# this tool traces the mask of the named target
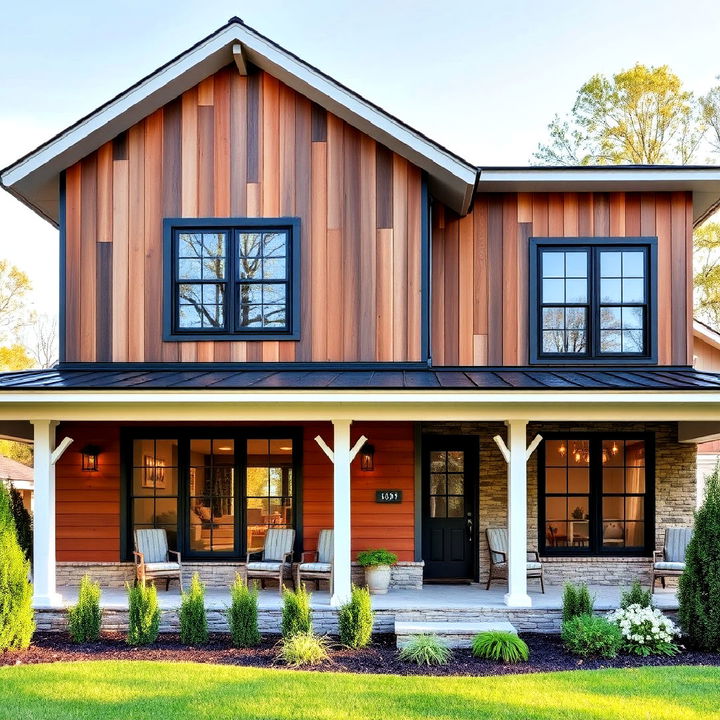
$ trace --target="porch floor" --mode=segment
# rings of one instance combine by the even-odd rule
[[[460,585],[424,585],[422,590],[391,590],[387,595],[372,595],[373,609],[380,611],[408,611],[508,609],[504,602],[505,586],[499,583],[487,591],[480,584]],[[559,610],[562,606],[562,586],[547,586],[544,594],[532,588],[529,593],[532,600],[532,610]],[[591,594],[595,596],[595,607],[599,612],[618,608],[622,588],[613,586],[590,586]],[[127,610],[127,594],[123,588],[103,588],[101,603],[102,607],[109,610]],[[163,583],[158,583],[158,599],[161,610],[172,610],[180,607],[180,593],[175,582],[166,593]],[[229,591],[218,588],[207,588],[206,593],[206,607],[210,610],[224,610],[229,604]],[[678,608],[675,588],[658,589],[653,596],[654,605],[663,610],[672,611]],[[280,610],[281,599],[276,589],[260,590],[259,605],[260,610]],[[330,594],[326,591],[313,591],[311,605],[316,610],[330,610]],[[78,588],[74,586],[63,586],[58,588],[64,606],[74,604],[77,599]]]

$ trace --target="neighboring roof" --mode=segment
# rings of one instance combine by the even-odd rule
[[[617,165],[613,166],[512,166],[480,167],[477,192],[495,192],[572,191],[576,192],[593,191],[691,191],[693,195],[693,224],[697,226],[716,210],[720,202],[720,166],[676,165]]]
[[[720,333],[710,326],[703,322],[695,319],[693,321],[693,335],[712,347],[720,349]]]
[[[226,24],[196,44],[0,172],[0,183],[10,192],[54,225],[58,224],[58,179],[61,172],[221,68],[234,62],[249,63],[270,73],[293,89],[326,108],[347,122],[404,157],[428,173],[432,193],[457,212],[464,213],[470,205],[477,174],[474,166],[261,34],[234,16]]]
[[[25,483],[33,481],[33,468],[8,457],[0,455],[0,480],[8,480],[14,482],[16,481]]]
[[[306,365],[274,368],[263,365],[236,367],[214,365],[208,368],[157,369],[137,367],[133,369],[74,369],[60,368],[0,373],[0,394],[4,391],[153,390],[310,390],[494,390],[503,391],[526,390],[618,390],[665,391],[720,390],[720,374],[695,371],[689,367],[637,368],[575,368],[553,369],[527,368],[429,368],[418,365],[398,369],[377,367],[350,369],[334,366],[318,368]]]

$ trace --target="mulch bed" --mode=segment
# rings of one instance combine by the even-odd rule
[[[450,664],[439,667],[421,667],[397,660],[394,635],[377,636],[370,647],[362,650],[350,650],[336,646],[331,650],[331,661],[310,669],[320,671],[410,675],[450,675],[483,676],[581,669],[628,668],[647,666],[704,665],[720,666],[720,654],[705,653],[689,650],[673,657],[654,656],[647,658],[623,655],[613,660],[584,660],[565,652],[557,635],[527,633],[522,635],[530,648],[530,662],[508,665],[473,658],[469,650],[455,650]],[[181,644],[177,635],[161,635],[158,643],[146,647],[134,648],[127,645],[122,634],[104,634],[101,642],[78,646],[62,633],[37,633],[29,650],[0,653],[0,665],[30,664],[90,660],[140,660],[196,662],[267,668],[283,666],[275,660],[277,638],[266,638],[259,647],[251,649],[231,648],[228,635],[213,635],[207,645],[193,649]]]

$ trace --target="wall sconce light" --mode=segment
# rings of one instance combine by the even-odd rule
[[[92,445],[86,445],[82,451],[82,471],[98,471],[98,463],[99,447]]]
[[[366,442],[362,447],[360,451],[360,469],[363,471],[374,471],[374,453],[375,451],[374,446]]]

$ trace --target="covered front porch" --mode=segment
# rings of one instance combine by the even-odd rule
[[[490,520],[508,528],[506,579],[485,592],[475,585],[426,587],[420,592],[395,589],[385,598],[376,599],[382,612],[393,612],[392,603],[435,603],[437,612],[461,612],[462,607],[453,607],[453,596],[468,604],[468,611],[496,612],[522,610],[558,613],[562,579],[591,582],[613,564],[575,565],[568,579],[563,558],[543,558],[543,562],[558,569],[554,590],[550,582],[545,597],[527,584],[527,549],[544,536],[538,531],[537,496],[533,501],[528,462],[537,447],[543,427],[586,428],[594,423],[611,429],[619,425],[665,424],[675,446],[694,452],[693,442],[714,435],[720,406],[714,375],[705,382],[703,374],[686,371],[685,385],[658,372],[658,387],[619,390],[616,385],[583,388],[576,377],[561,388],[531,385],[500,390],[495,386],[482,387],[473,373],[447,372],[441,384],[452,377],[457,385],[413,390],[413,372],[400,373],[402,388],[373,388],[371,372],[363,374],[368,387],[328,389],[222,388],[207,390],[86,388],[81,391],[43,386],[43,390],[3,389],[2,419],[29,421],[35,448],[36,478],[35,605],[51,612],[64,606],[71,595],[58,582],[56,466],[73,440],[61,430],[84,423],[167,427],[190,421],[196,426],[323,424],[322,443],[306,437],[304,449],[314,446],[328,472],[328,486],[315,490],[327,498],[330,514],[317,526],[334,528],[334,594],[317,593],[316,602],[326,602],[328,611],[349,598],[355,551],[369,545],[353,544],[359,516],[352,500],[356,483],[351,468],[354,452],[362,446],[364,425],[374,423],[376,435],[382,436],[382,428],[404,423],[433,432],[442,424],[457,426],[461,435],[465,427],[481,424],[499,429],[482,435],[479,454],[502,468],[502,498],[482,486],[478,488],[480,508],[491,504],[495,513]],[[117,454],[106,460],[108,473],[83,486],[108,497],[98,504],[119,515],[108,520],[122,527],[119,499],[122,461]],[[406,515],[415,517],[415,554],[411,561],[418,565],[424,560],[417,529],[422,521],[418,481],[407,490],[413,501],[406,506]],[[581,533],[588,521],[581,517],[565,535],[565,548],[583,550],[591,541]],[[688,523],[686,515],[673,515],[672,503],[667,503],[662,517],[656,513],[658,541],[665,526]],[[475,557],[487,556],[485,538],[472,526]],[[673,479],[674,457],[664,457],[668,483],[682,486],[688,478]],[[615,578],[597,597],[610,599],[626,581]],[[76,547],[93,547],[96,530],[73,538]],[[121,538],[109,537],[110,553],[120,562]],[[416,443],[416,478],[422,463],[420,443]],[[375,523],[373,544],[383,539],[382,528]],[[649,554],[636,560],[647,570]],[[277,591],[271,591],[266,602],[277,602]],[[394,515],[383,521],[392,529]],[[81,448],[72,447],[76,462]],[[562,529],[551,538],[558,544]],[[393,463],[386,464],[385,471],[392,474]],[[452,493],[446,490],[447,508]],[[364,511],[372,519],[373,507]],[[595,576],[583,573],[595,568]],[[694,497],[686,503],[694,508]]]

